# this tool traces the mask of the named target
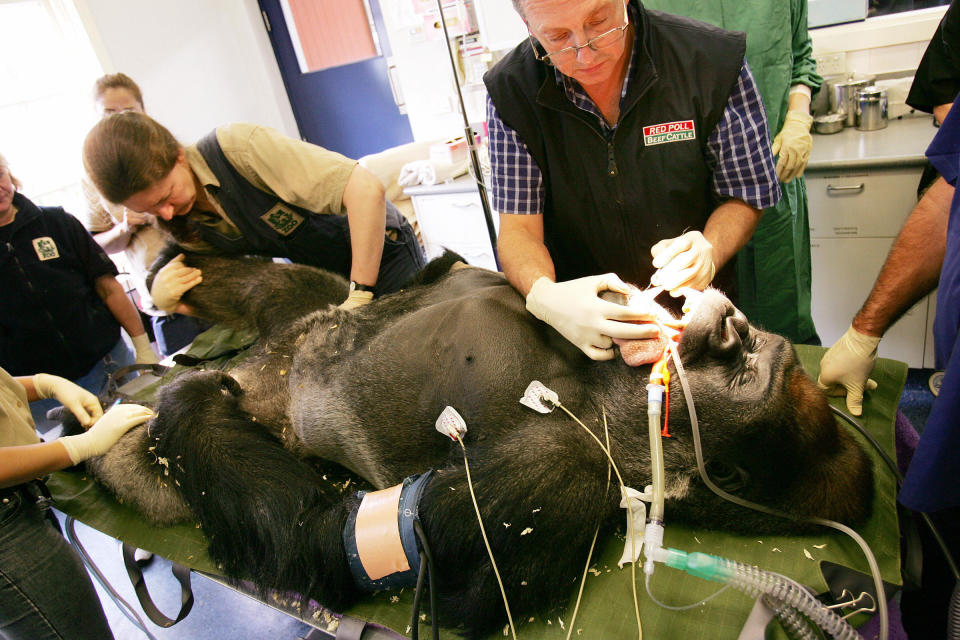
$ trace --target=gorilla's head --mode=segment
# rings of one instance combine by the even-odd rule
[[[712,480],[727,492],[792,513],[837,520],[854,525],[869,516],[873,492],[871,461],[846,429],[839,426],[829,407],[826,397],[802,368],[790,342],[783,337],[757,329],[721,292],[707,289],[690,312],[678,346],[698,418],[706,466]],[[670,395],[677,409],[671,411],[677,441],[690,444],[690,429],[683,395],[678,389]],[[697,479],[692,486],[690,498],[701,492],[711,500]],[[692,448],[684,447],[684,452],[691,455]]]

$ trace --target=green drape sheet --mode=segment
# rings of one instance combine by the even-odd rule
[[[713,531],[711,527],[693,528],[672,524],[667,503],[665,545],[683,550],[711,553],[787,575],[819,592],[828,591],[820,570],[820,562],[829,560],[867,573],[867,563],[854,541],[830,529],[804,537],[742,536]],[[188,524],[165,528],[151,527],[129,507],[120,503],[83,473],[70,471],[53,474],[49,482],[58,509],[95,529],[205,573],[221,574],[206,552],[206,540],[198,525]],[[619,569],[616,565],[623,548],[622,534],[598,541],[572,637],[603,638],[637,638],[630,567]],[[642,572],[638,566],[636,587],[644,636],[659,640],[736,639],[754,602],[739,591],[729,589],[706,604],[685,612],[671,611],[655,605],[645,591]],[[895,506],[895,480],[869,445],[865,445],[874,461],[876,490],[872,519],[858,531],[872,547],[885,581],[899,585],[899,535]],[[894,425],[898,402],[906,378],[907,366],[902,363],[880,358],[873,376],[880,386],[865,402],[862,423],[887,451],[894,458]],[[412,600],[411,591],[375,593],[344,613],[385,625],[401,633],[407,633]],[[659,565],[652,579],[652,592],[659,601],[673,605],[692,604],[721,588],[718,583],[707,582]],[[519,637],[532,640],[564,638],[578,588],[571,586],[571,604],[562,616],[546,620],[538,616],[517,619]],[[215,328],[198,337],[190,351],[192,355],[214,354],[236,345],[249,343],[252,337]],[[807,370],[815,379],[824,348],[798,345],[796,350]],[[308,608],[303,616],[321,628],[323,615]],[[459,638],[455,630],[443,630],[442,638]],[[839,408],[843,408],[842,399],[833,399]]]

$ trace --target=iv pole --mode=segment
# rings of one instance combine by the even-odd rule
[[[441,0],[436,0],[440,20],[443,28],[444,36],[455,84],[461,112],[464,122],[464,130],[479,194],[494,258],[497,269],[501,269],[497,248],[497,236],[481,169],[477,147],[474,134],[469,122],[467,115],[456,65],[451,45]]]

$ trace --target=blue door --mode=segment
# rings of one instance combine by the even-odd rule
[[[379,3],[375,0],[369,1],[382,56],[319,71],[302,73],[280,4],[280,0],[258,0],[301,136],[304,140],[354,158],[413,141],[413,136],[408,117],[400,112],[391,90],[386,57],[391,55]]]

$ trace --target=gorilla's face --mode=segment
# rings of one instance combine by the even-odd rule
[[[758,329],[718,291],[706,290],[688,316],[678,350],[694,400],[708,471],[720,487],[746,498],[797,513],[857,523],[868,513],[872,494],[872,477],[869,460],[847,431],[838,425],[823,394],[801,366],[789,340]],[[680,440],[690,427],[682,418],[679,422]],[[686,404],[680,394],[670,396],[682,406]]]
[[[688,316],[679,347],[682,362],[691,370],[709,371],[714,392],[724,396],[730,403],[743,404],[745,408],[777,396],[786,376],[798,365],[790,343],[780,336],[762,331],[750,325],[746,317],[719,291],[708,289],[698,300],[694,309]]]

